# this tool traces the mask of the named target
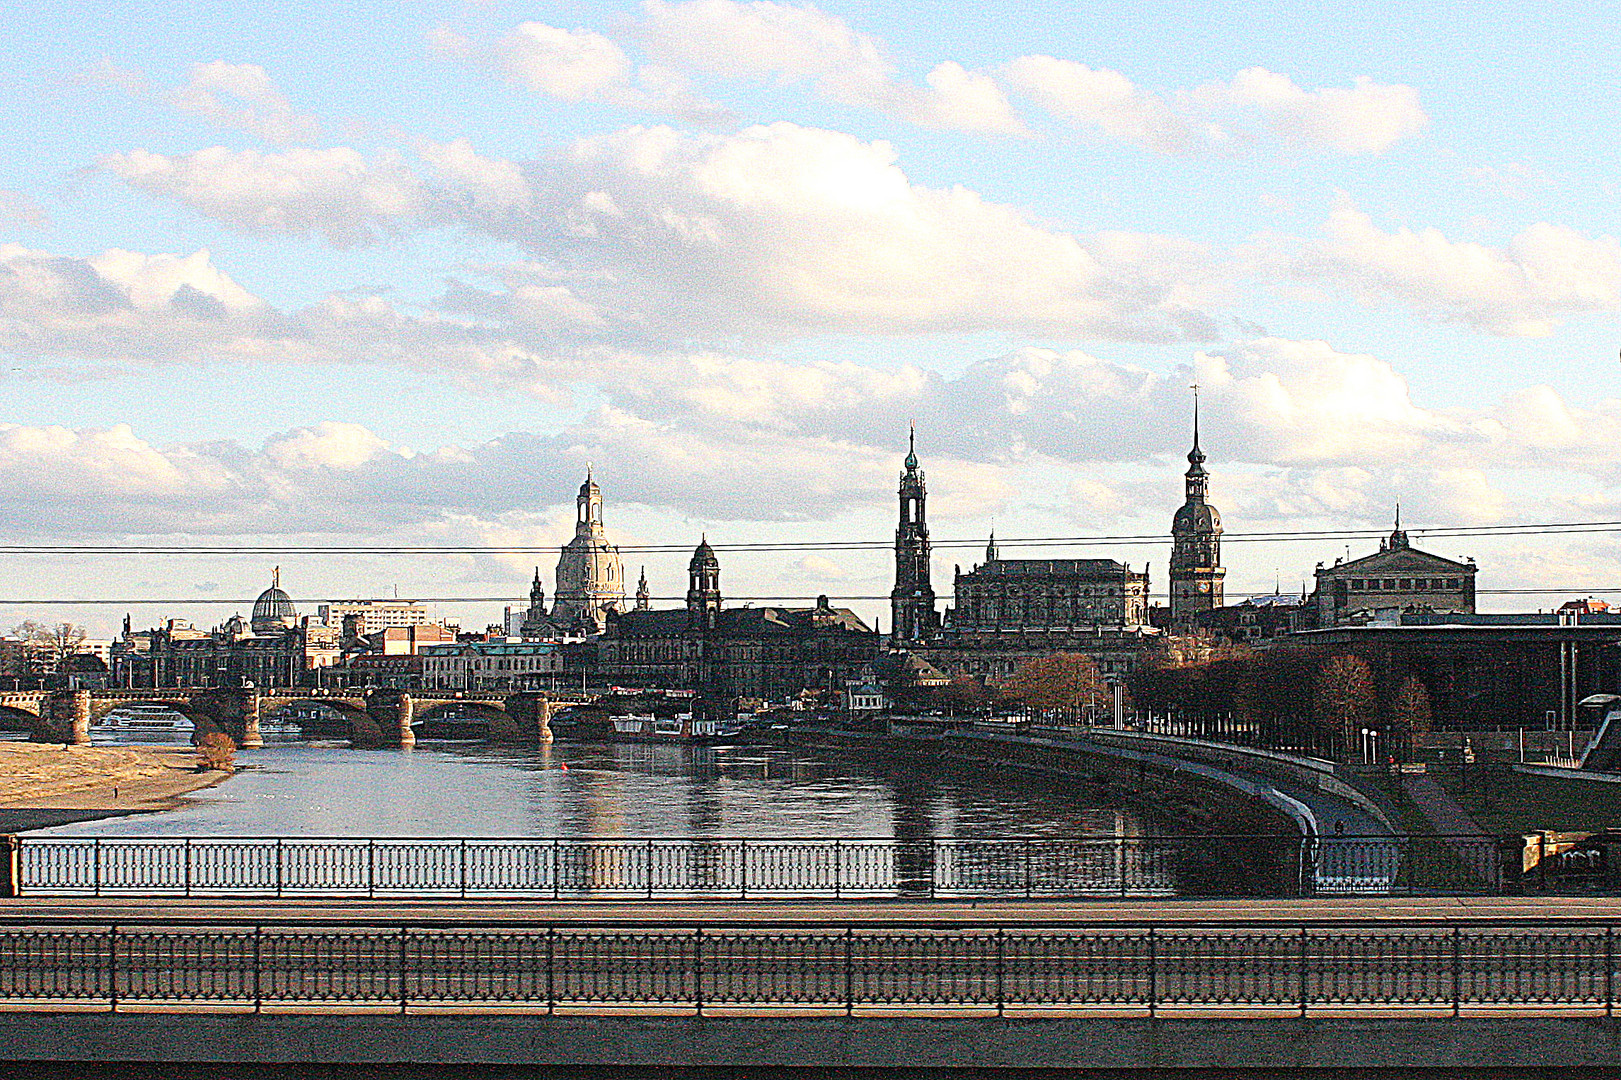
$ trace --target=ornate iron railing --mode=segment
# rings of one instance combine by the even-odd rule
[[[1529,857],[1523,839],[1488,836],[1353,836],[1307,837],[1247,835],[984,840],[504,839],[174,838],[72,839],[24,836],[18,855],[22,894],[478,896],[934,897],[1271,896],[1440,893],[1481,895],[1609,881],[1609,849],[1545,851]]]
[[[1617,960],[1611,923],[1531,925],[1489,921],[1397,927],[1339,922],[1229,926],[1168,924],[1110,928],[942,928],[859,925],[816,930],[693,926],[663,927],[246,924],[194,927],[150,921],[112,925],[0,925],[0,1004],[13,1007],[199,1005],[300,1011],[351,1008],[588,1010],[592,1008],[811,1008],[851,1014],[868,1009],[991,1010],[1078,1008],[1145,1011],[1250,1008],[1298,1011],[1353,1007],[1450,1011],[1510,1006],[1614,1011]]]

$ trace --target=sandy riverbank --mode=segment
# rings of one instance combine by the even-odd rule
[[[183,795],[218,783],[231,774],[217,770],[202,772],[195,770],[196,752],[190,748],[132,747],[83,747],[44,743],[0,743],[0,832],[12,832],[58,824],[174,808]]]

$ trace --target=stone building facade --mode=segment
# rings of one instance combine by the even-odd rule
[[[1149,578],[1147,566],[1141,573],[1113,559],[1000,559],[994,537],[987,547],[987,561],[965,573],[957,568],[954,586],[955,605],[948,614],[946,626],[960,634],[1028,633],[1034,631],[1071,631],[1084,628],[1138,626],[1147,623]]]
[[[603,502],[601,490],[589,474],[577,493],[576,535],[562,551],[556,569],[556,592],[550,618],[551,624],[561,630],[596,633],[605,628],[609,614],[624,609],[626,592],[623,567],[617,548],[607,540],[602,514]]]
[[[1193,445],[1188,457],[1189,467],[1185,475],[1185,503],[1173,516],[1169,581],[1170,589],[1169,616],[1172,629],[1183,631],[1193,629],[1203,614],[1221,609],[1224,604],[1224,568],[1220,565],[1222,528],[1220,514],[1208,501],[1208,474],[1204,466],[1206,458],[1199,444],[1198,399],[1195,391]]]
[[[1395,528],[1375,554],[1326,566],[1320,563],[1315,570],[1316,586],[1310,601],[1316,627],[1322,629],[1378,620],[1387,621],[1402,613],[1475,613],[1477,568],[1471,559],[1462,563],[1413,548],[1400,523],[1399,510]]]
[[[900,478],[898,491],[899,517],[895,539],[895,584],[891,594],[891,635],[894,642],[919,642],[931,636],[939,627],[939,616],[932,584],[931,552],[926,514],[926,482],[915,452],[915,426],[909,436],[909,449]]]
[[[879,636],[849,609],[832,607],[824,596],[811,608],[773,606],[726,608],[722,599],[719,559],[705,538],[689,562],[686,606],[678,609],[637,608],[611,614],[605,631],[596,641],[598,678],[603,684],[636,688],[691,689],[711,703],[739,699],[785,702],[806,691],[838,692],[868,669],[878,653]]]

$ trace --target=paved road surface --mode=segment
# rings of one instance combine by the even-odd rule
[[[1035,925],[1070,926],[1179,923],[1248,924],[1271,922],[1361,920],[1380,925],[1446,920],[1587,921],[1621,919],[1621,897],[1392,897],[1235,900],[917,902],[913,901],[625,901],[324,899],[32,898],[0,900],[0,919],[10,921],[77,919],[89,923],[142,919],[195,920],[194,926],[229,921],[280,923],[319,921],[527,924],[815,927],[870,923],[953,926]]]

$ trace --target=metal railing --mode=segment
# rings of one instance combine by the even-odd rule
[[[1457,894],[1486,895],[1609,882],[1608,847],[1526,855],[1524,839],[1489,836],[1346,836],[1312,837],[1244,835],[982,840],[506,839],[173,838],[72,839],[22,836],[18,858],[21,894],[138,895],[640,897],[1095,897]]]
[[[1489,921],[1402,927],[1335,922],[1227,926],[1167,924],[1116,928],[933,928],[856,925],[818,930],[689,926],[635,928],[402,925],[240,924],[199,928],[155,921],[112,925],[0,925],[0,1002],[10,1006],[199,1006],[298,1011],[388,1007],[402,1012],[440,1007],[553,1011],[643,1007],[691,1010],[809,1008],[852,1014],[865,1009],[1054,1009],[1166,1010],[1251,1008],[1298,1011],[1352,1007],[1459,1011],[1477,1008],[1581,1008],[1613,1013],[1617,982],[1613,923],[1531,925]]]

